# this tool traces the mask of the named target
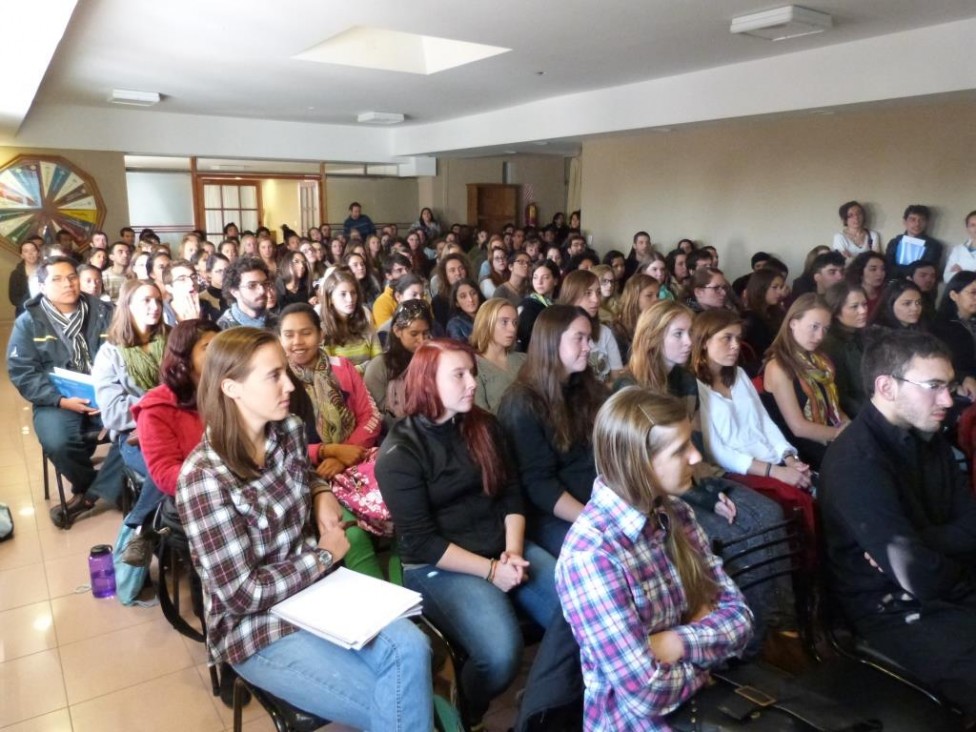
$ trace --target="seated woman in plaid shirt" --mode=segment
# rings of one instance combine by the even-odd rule
[[[269,608],[321,578],[349,551],[339,505],[309,466],[304,426],[299,418],[289,414],[289,394],[294,390],[284,353],[273,332],[240,326],[220,333],[209,345],[198,392],[198,407],[207,429],[200,444],[185,461],[178,483],[177,504],[207,599],[207,644],[213,660],[229,662],[244,679],[304,710],[324,718],[372,731],[433,729],[429,647],[425,635],[406,619],[391,624],[360,651],[346,650],[272,616]]]
[[[585,685],[585,729],[590,730],[669,730],[665,717],[706,683],[708,668],[742,652],[752,634],[752,616],[740,592],[722,570],[689,506],[676,499],[691,486],[692,466],[702,458],[691,442],[691,428],[684,403],[672,397],[630,386],[613,395],[598,412],[593,439],[598,476],[590,500],[568,532],[556,568],[556,585],[564,614],[581,649],[581,661]]]

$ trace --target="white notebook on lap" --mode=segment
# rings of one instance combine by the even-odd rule
[[[419,615],[422,609],[420,593],[352,571],[340,566],[321,580],[272,607],[273,614],[296,626],[347,649],[359,650],[389,624],[400,618]]]

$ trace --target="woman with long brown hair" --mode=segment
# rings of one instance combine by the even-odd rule
[[[759,269],[750,275],[745,292],[745,312],[743,318],[743,343],[748,345],[750,351],[743,360],[743,365],[749,376],[755,376],[761,367],[765,353],[772,343],[782,324],[785,314],[783,303],[786,298],[786,287],[785,278],[775,269]]]
[[[835,439],[850,421],[841,407],[834,375],[834,365],[820,347],[831,322],[831,311],[824,301],[812,292],[799,297],[790,308],[778,333],[767,353],[763,381],[764,389],[772,395],[776,410],[770,414],[784,430],[785,437],[798,448],[800,458],[817,471],[828,444]]]
[[[566,532],[589,498],[594,476],[591,438],[596,413],[608,394],[593,372],[588,359],[591,340],[591,316],[580,308],[559,304],[547,308],[538,317],[527,358],[516,379],[501,399],[498,415],[511,443],[522,487],[531,504],[528,514],[528,536],[556,556]]]
[[[361,290],[357,279],[347,268],[335,268],[321,283],[321,317],[324,349],[329,356],[340,356],[350,360],[360,373],[364,372],[371,359],[381,355],[382,349],[378,336],[372,325],[369,311],[363,306]]]
[[[703,441],[707,457],[726,471],[726,477],[746,485],[779,503],[788,515],[797,507],[803,511],[807,528],[812,536],[815,529],[813,502],[810,493],[812,478],[810,466],[798,459],[798,453],[769,415],[755,387],[738,363],[742,333],[741,320],[736,313],[726,310],[715,310],[699,314],[692,325],[691,369],[697,379]]]
[[[207,429],[198,447],[188,457],[179,476],[176,501],[206,597],[207,644],[212,660],[229,663],[247,681],[312,714],[360,728],[429,730],[433,725],[429,643],[409,620],[396,620],[359,651],[346,649],[278,619],[270,608],[319,580],[342,560],[349,548],[338,503],[308,464],[303,420],[289,413],[292,384],[284,351],[272,332],[239,326],[222,332],[210,342],[199,387],[199,410]]]
[[[587,270],[577,270],[567,274],[562,284],[558,303],[575,306],[583,309],[591,319],[590,362],[597,377],[605,383],[619,375],[623,369],[623,363],[618,346],[611,329],[601,326],[598,316],[601,299],[599,278],[592,272]]]
[[[159,384],[159,372],[164,353],[169,330],[163,321],[162,295],[160,289],[151,281],[128,280],[123,284],[107,335],[106,341],[97,352],[92,367],[92,377],[103,424],[119,447],[123,462],[144,477],[147,473],[145,462],[138,445],[132,408],[146,392]]]

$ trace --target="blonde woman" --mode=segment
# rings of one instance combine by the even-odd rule
[[[612,396],[598,413],[593,438],[597,475],[591,498],[566,536],[556,567],[556,584],[563,611],[579,646],[585,684],[584,711],[586,729],[598,731],[667,729],[666,716],[708,682],[708,669],[740,654],[752,635],[752,615],[741,594],[711,551],[691,509],[679,499],[691,486],[692,468],[702,457],[693,445],[684,403],[631,386]]]
[[[477,353],[476,360],[477,368],[475,402],[481,408],[493,413],[497,413],[502,396],[510,384],[514,381],[519,370],[526,360],[526,354],[514,351],[517,338],[518,316],[516,309],[510,302],[501,298],[491,298],[482,305],[475,318],[470,342]]]

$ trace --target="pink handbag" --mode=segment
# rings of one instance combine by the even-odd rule
[[[375,475],[375,465],[378,448],[371,448],[362,462],[349,468],[332,478],[332,491],[337,500],[357,518],[362,528],[379,536],[392,536],[393,532],[391,515],[383,500]]]

